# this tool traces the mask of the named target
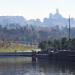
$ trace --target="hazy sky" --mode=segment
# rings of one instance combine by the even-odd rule
[[[63,16],[68,17],[69,13],[71,16],[71,17],[75,17],[75,0],[0,0],[0,15],[21,15],[25,17],[27,19],[33,19],[38,18],[43,19],[44,17],[48,17],[49,15],[49,13],[53,13],[54,14],[57,8],[58,8],[60,12]]]

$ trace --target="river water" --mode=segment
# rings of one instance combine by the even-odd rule
[[[5,57],[7,58],[3,57],[1,58],[0,59],[0,75],[75,75],[75,62],[57,62],[53,61],[49,62],[44,62],[46,61],[41,62],[37,61],[36,63],[33,63],[31,58],[23,57],[15,57],[17,58],[13,57],[11,58],[7,57],[9,58]]]

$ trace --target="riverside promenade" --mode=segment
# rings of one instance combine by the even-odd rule
[[[43,51],[37,52],[33,51],[29,52],[0,52],[0,57],[32,57],[32,60],[35,61],[36,61],[36,59],[40,60],[41,58],[41,60],[44,59],[45,60],[46,59],[50,61],[52,60],[56,60],[57,62],[57,60],[62,61],[66,61],[64,60],[71,61],[75,61],[75,51],[67,50],[59,50],[61,51],[57,51],[53,52],[55,51],[45,52],[41,52]]]

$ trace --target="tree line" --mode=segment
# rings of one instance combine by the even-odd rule
[[[62,38],[58,40],[57,39],[53,40],[49,40],[40,42],[38,46],[40,48],[43,50],[51,49],[56,50],[70,50],[68,49],[73,50],[75,50],[75,38],[68,40],[68,39],[64,37],[65,38]]]

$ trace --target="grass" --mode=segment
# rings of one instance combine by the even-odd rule
[[[9,52],[22,51],[29,51],[37,49],[35,46],[33,46],[22,44],[11,43],[9,46],[6,46],[0,47],[0,52]]]

